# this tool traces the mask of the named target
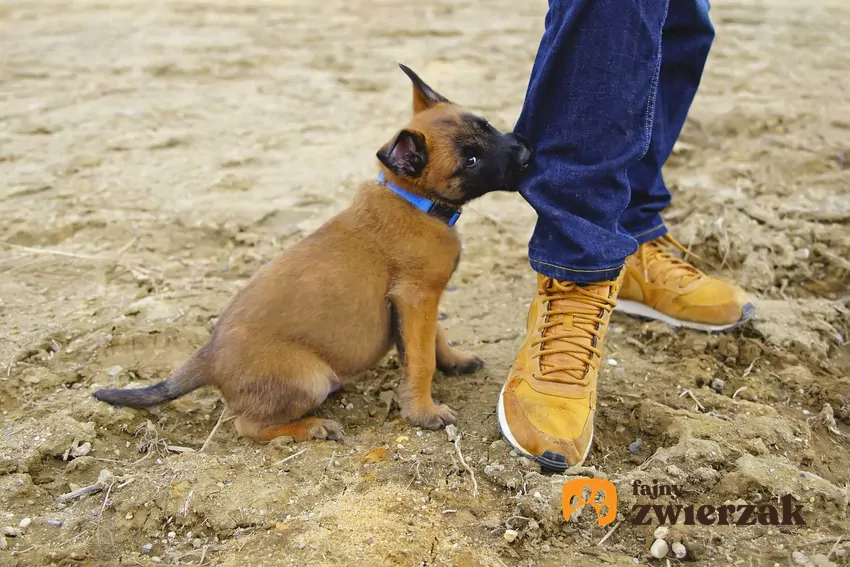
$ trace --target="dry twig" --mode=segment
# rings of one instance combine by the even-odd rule
[[[619,521],[606,533],[606,535],[598,542],[597,546],[601,546],[610,538],[620,525],[623,522]]]
[[[198,453],[203,453],[222,424],[226,413],[227,413],[227,407],[224,407],[214,427],[210,433],[208,437],[200,449]]]
[[[705,412],[705,408],[704,407],[695,396],[688,388],[681,393],[679,397],[683,397],[687,395],[696,403],[698,408],[702,411]]]
[[[302,449],[302,450],[279,461],[272,464],[274,465],[271,466],[277,466],[281,465],[290,460],[300,455],[306,451],[306,449]]]

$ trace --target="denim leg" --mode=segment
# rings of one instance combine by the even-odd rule
[[[709,0],[672,0],[670,5],[662,36],[662,60],[656,102],[656,109],[649,152],[628,170],[631,189],[631,202],[621,218],[622,227],[640,243],[644,243],[668,233],[659,213],[669,205],[671,197],[662,175],[662,167],[668,158],[685,122],[689,109],[697,90],[714,35],[714,29],[709,18]]]
[[[550,0],[543,37],[534,63],[523,109],[515,129],[531,141],[536,154],[529,172],[519,190],[539,215],[529,246],[531,268],[547,276],[578,283],[591,283],[616,278],[627,256],[635,252],[638,244],[620,225],[620,218],[630,199],[628,171],[648,150],[652,128],[655,96],[661,57],[661,34],[669,0]]]

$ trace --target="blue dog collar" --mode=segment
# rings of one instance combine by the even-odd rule
[[[382,171],[377,178],[378,182],[384,185],[398,195],[406,200],[418,209],[444,222],[449,226],[454,226],[461,214],[460,209],[432,201],[422,196],[411,193],[387,181]]]

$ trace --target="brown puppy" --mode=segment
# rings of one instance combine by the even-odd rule
[[[286,435],[302,441],[311,438],[341,439],[341,427],[331,420],[305,416],[350,379],[378,362],[394,344],[405,367],[400,392],[402,412],[413,424],[433,429],[456,421],[455,411],[445,405],[437,406],[431,398],[431,380],[436,367],[448,375],[475,371],[483,365],[480,359],[452,348],[437,323],[439,300],[459,260],[460,242],[452,225],[462,204],[491,190],[510,190],[531,156],[527,143],[516,135],[500,133],[481,118],[466,112],[432,90],[411,69],[401,66],[412,81],[414,115],[410,123],[377,153],[382,172],[381,180],[364,183],[348,208],[257,272],[221,315],[210,340],[169,378],[153,386],[137,389],[104,389],[93,394],[97,399],[119,406],[146,407],[172,400],[206,384],[218,387],[231,410],[237,414],[236,427],[240,435],[263,441]]]

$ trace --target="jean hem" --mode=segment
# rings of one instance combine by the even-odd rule
[[[668,233],[668,229],[665,224],[662,224],[640,232],[632,234],[632,237],[641,245],[656,239],[665,235]]]
[[[613,268],[589,269],[565,267],[529,258],[529,263],[534,271],[548,277],[561,281],[588,284],[615,280],[619,275],[623,268],[623,264]]]

